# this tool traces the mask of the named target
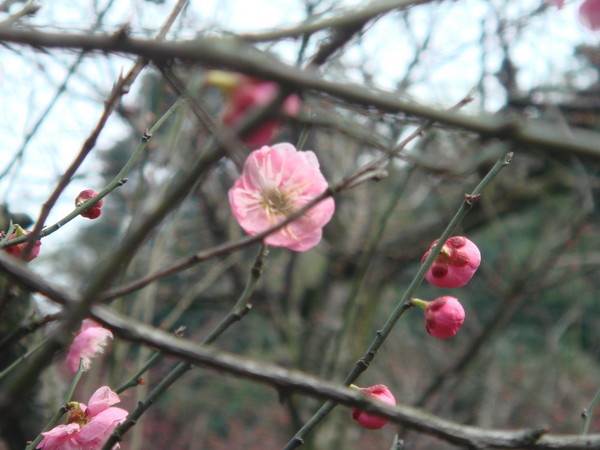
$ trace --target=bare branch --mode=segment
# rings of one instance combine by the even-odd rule
[[[67,48],[91,51],[96,50],[111,53],[123,53],[137,55],[160,63],[176,59],[230,69],[266,79],[270,79],[295,89],[312,90],[328,94],[351,103],[367,107],[375,107],[386,113],[402,113],[431,120],[479,134],[484,138],[495,138],[512,141],[530,148],[540,149],[551,154],[564,157],[575,156],[598,160],[600,156],[597,134],[586,130],[574,129],[567,136],[553,125],[538,122],[531,123],[489,115],[470,116],[401,100],[388,92],[365,88],[359,85],[335,83],[321,79],[311,70],[302,70],[282,63],[236,39],[199,38],[194,40],[175,42],[171,41],[159,42],[151,40],[132,39],[126,36],[116,36],[49,33],[0,27],[0,41],[24,44],[40,48]]]

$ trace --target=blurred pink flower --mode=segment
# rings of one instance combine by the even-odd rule
[[[47,432],[41,433],[44,437],[36,448],[46,450],[101,450],[116,426],[126,419],[128,412],[123,409],[111,406],[120,402],[119,396],[106,385],[97,390],[90,398],[87,405],[82,403],[72,402],[67,405],[71,408],[68,417],[67,424],[57,426]],[[112,449],[119,448],[117,443]]]
[[[246,160],[242,174],[235,182],[229,193],[229,200],[233,215],[243,229],[250,235],[255,235],[279,223],[328,188],[328,184],[319,169],[319,164],[315,154],[311,151],[297,151],[295,147],[288,143],[281,143],[271,147],[265,146],[252,152]],[[299,218],[265,238],[265,244],[280,247],[285,247],[297,251],[305,251],[317,245],[322,238],[322,229],[329,221],[334,213],[335,205],[333,199],[329,197],[320,202]]]
[[[228,125],[236,125],[249,113],[254,109],[266,105],[276,98],[280,89],[277,83],[253,78],[245,75],[218,71],[210,71],[207,75],[206,84],[222,87],[227,97],[227,104],[223,116],[223,124]],[[265,121],[242,139],[248,146],[256,148],[270,143],[282,124],[281,120],[277,118],[272,118]],[[285,99],[282,106],[283,112],[289,115],[297,114],[301,106],[301,101],[299,95],[293,94]]]
[[[449,296],[444,296],[427,303],[425,310],[425,323],[427,332],[434,337],[442,339],[447,339],[454,336],[463,325],[465,317],[465,313],[464,309],[460,303],[456,298]]]
[[[20,258],[23,251],[27,245],[27,242],[23,242],[23,243],[4,248],[5,252],[16,258]],[[26,260],[28,262],[34,259],[40,254],[41,241],[37,239],[29,254]],[[31,233],[27,230],[23,230],[20,226],[17,226],[16,233],[11,234],[8,239],[9,240]]]
[[[481,255],[479,249],[473,242],[462,236],[456,236],[448,239],[444,246],[425,276],[428,281],[435,286],[447,288],[456,288],[466,285],[473,275],[479,266],[481,261]],[[422,259],[422,264],[430,254],[432,248],[437,244],[438,240],[435,240]]]
[[[352,408],[352,418],[361,426],[368,429],[379,429],[389,422],[389,419],[368,413],[356,408]],[[370,387],[362,388],[357,388],[369,397],[378,400],[390,405],[396,405],[396,401],[393,395],[387,386],[379,384]]]
[[[98,218],[101,214],[101,210],[103,205],[103,199],[101,199],[92,206],[82,213],[80,215],[85,218],[94,219]],[[81,191],[75,200],[75,206],[79,207],[92,198],[97,195],[97,192],[91,189]]]
[[[600,29],[600,0],[586,0],[579,6],[579,19],[583,25],[590,29],[594,31]]]
[[[554,5],[559,9],[560,9],[564,6],[565,0],[546,0],[546,3],[548,3],[552,5]]]
[[[83,359],[83,369],[88,370],[91,358],[102,352],[109,338],[112,339],[113,335],[111,331],[102,327],[100,324],[90,319],[84,319],[81,328],[75,337],[69,349],[66,359],[66,363],[71,371],[76,372],[78,369],[80,359]]]

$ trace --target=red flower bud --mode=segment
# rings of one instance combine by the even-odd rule
[[[20,258],[23,251],[27,245],[27,242],[23,242],[23,243],[4,248],[4,250],[13,257]],[[36,240],[26,260],[28,262],[34,259],[39,255],[40,251],[41,242],[40,240]],[[30,233],[30,231],[21,229],[23,228],[17,226],[17,232],[10,235],[8,241],[13,239]]]
[[[460,303],[456,298],[449,296],[444,296],[427,303],[425,310],[425,324],[428,333],[436,338],[445,339],[452,337],[456,334],[463,324],[465,317],[465,313],[464,309]]]
[[[379,429],[388,423],[389,419],[368,413],[356,408],[352,408],[352,418],[361,426],[368,429]],[[370,387],[362,388],[357,388],[364,394],[369,397],[391,405],[396,405],[396,401],[393,395],[387,386],[379,384]]]
[[[448,239],[444,246],[425,276],[430,283],[436,286],[446,288],[454,288],[461,287],[467,284],[479,266],[481,261],[481,255],[479,249],[473,242],[466,238],[461,236],[456,236]],[[426,260],[432,249],[439,240],[435,240],[422,259],[422,263]]]
[[[104,200],[100,199],[92,206],[85,211],[80,214],[83,217],[91,219],[97,219],[101,214],[101,210],[103,205],[103,201]],[[81,191],[75,200],[75,206],[79,207],[92,198],[97,195],[97,192],[91,189]]]

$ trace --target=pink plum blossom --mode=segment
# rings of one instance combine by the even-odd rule
[[[352,418],[361,426],[368,429],[379,429],[389,422],[389,419],[372,414],[361,410],[357,408],[352,408]],[[369,397],[383,402],[390,405],[396,405],[396,401],[393,395],[387,386],[380,384],[364,388],[358,388],[362,393]]]
[[[456,297],[444,296],[427,303],[425,310],[425,323],[427,332],[434,337],[442,339],[447,339],[452,337],[457,333],[464,323],[465,315],[464,309]]]
[[[600,29],[600,0],[586,0],[579,6],[579,19],[583,25],[590,29],[594,31]]]
[[[456,288],[466,285],[473,275],[479,266],[481,261],[481,255],[479,249],[473,242],[466,238],[461,236],[456,236],[448,239],[437,258],[429,269],[425,277],[432,284],[439,287],[450,288]],[[432,248],[437,244],[438,240],[435,240],[422,259],[422,263],[426,260],[430,253]]]
[[[83,217],[91,219],[96,219],[101,215],[101,211],[103,204],[103,200],[101,199],[96,202],[96,203],[86,210],[80,214]],[[79,207],[92,198],[97,195],[97,192],[91,189],[81,191],[75,200],[75,206]]]
[[[207,75],[207,84],[223,87],[227,97],[227,104],[223,116],[223,124],[235,126],[249,113],[254,109],[268,104],[275,99],[279,91],[279,87],[276,82],[262,80],[244,75],[211,70]],[[282,122],[279,118],[272,118],[266,120],[252,131],[244,136],[243,140],[248,146],[256,148],[270,143],[281,126]],[[301,106],[301,101],[299,95],[293,94],[285,99],[282,106],[283,112],[289,115],[297,114]]]
[[[89,368],[91,358],[103,352],[103,349],[106,344],[108,339],[112,339],[113,335],[111,331],[102,327],[100,324],[90,319],[84,319],[81,328],[75,337],[69,349],[66,359],[66,363],[71,371],[76,372],[78,369],[80,359],[82,359],[83,369],[86,370]]]
[[[4,248],[5,252],[16,258],[20,258],[23,251],[27,245],[27,242],[23,242],[23,243]],[[36,240],[26,260],[28,262],[34,259],[40,254],[41,240]],[[31,233],[27,230],[23,230],[20,226],[17,226],[16,232],[9,236],[8,241],[13,239]]]
[[[255,235],[281,222],[311,200],[324,192],[329,187],[320,170],[316,155],[311,151],[297,151],[295,147],[288,143],[281,143],[270,147],[266,146],[252,152],[246,160],[242,174],[229,191],[229,201],[233,215],[243,229],[250,235]],[[333,199],[329,196],[297,219],[263,239],[266,245],[285,247],[297,251],[305,251],[317,245],[322,238],[322,229],[332,217],[335,207]]]
[[[70,410],[66,424],[59,425],[48,431],[41,433],[44,437],[36,448],[46,450],[101,450],[116,426],[123,422],[129,413],[123,409],[111,406],[120,402],[119,396],[106,385],[97,390],[90,398],[87,405],[82,403],[72,402],[68,404]],[[119,448],[118,444],[112,448]]]

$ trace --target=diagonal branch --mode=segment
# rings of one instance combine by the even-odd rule
[[[470,116],[401,100],[395,95],[385,91],[365,88],[359,85],[338,83],[323,80],[315,74],[313,69],[301,70],[274,59],[239,40],[219,38],[201,38],[185,41],[160,41],[133,39],[126,36],[115,36],[49,33],[0,27],[0,41],[18,43],[39,48],[65,48],[112,53],[121,53],[137,55],[160,63],[176,59],[230,69],[261,78],[273,80],[296,89],[313,90],[333,96],[351,103],[367,107],[375,107],[386,113],[402,113],[431,120],[479,134],[484,138],[497,138],[525,145],[527,149],[534,148],[562,157],[577,156],[589,159],[600,160],[600,150],[597,133],[579,129],[571,129],[568,136],[550,124],[540,122],[524,123],[520,120],[512,120],[490,115]]]

